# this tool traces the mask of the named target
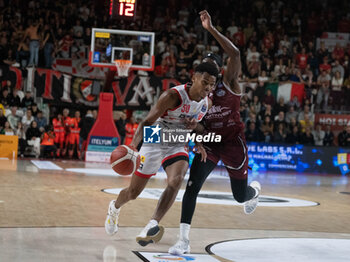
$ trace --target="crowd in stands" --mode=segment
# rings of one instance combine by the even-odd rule
[[[324,129],[315,122],[315,112],[346,112],[350,110],[350,43],[344,46],[336,44],[334,48],[327,48],[323,40],[318,47],[315,39],[322,36],[324,32],[350,32],[350,1],[267,1],[261,0],[231,1],[227,0],[219,1],[200,0],[196,1],[162,1],[158,0],[138,1],[136,20],[109,20],[108,7],[98,1],[4,0],[0,0],[0,65],[9,65],[23,68],[33,66],[38,67],[51,68],[55,58],[66,56],[69,50],[77,46],[90,46],[92,27],[156,32],[156,64],[154,76],[175,78],[182,83],[189,82],[194,68],[208,52],[220,53],[227,64],[227,57],[217,42],[212,39],[202,27],[198,14],[201,9],[207,9],[211,15],[214,26],[240,49],[242,64],[241,82],[255,84],[251,96],[243,96],[241,106],[241,115],[246,127],[246,136],[248,141],[319,145],[350,145],[350,131],[348,126],[335,140],[330,127]],[[2,85],[0,97],[0,132],[6,134],[17,134],[20,138],[20,152],[28,145],[33,145],[38,155],[43,134],[54,131],[51,119],[42,118],[42,114],[34,102],[31,92],[27,92],[21,99],[9,81]],[[267,82],[284,82],[289,81],[303,83],[305,87],[305,96],[302,101],[295,99],[291,101],[277,100],[266,87]],[[135,130],[135,121],[131,118],[126,119],[124,112],[120,112],[116,124],[121,135],[126,142],[128,138],[126,130]],[[69,151],[66,146],[56,142],[56,149]],[[69,116],[62,112],[63,119]],[[90,117],[91,111],[83,117]]]

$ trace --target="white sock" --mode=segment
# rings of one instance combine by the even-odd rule
[[[152,227],[153,227],[158,225],[158,221],[157,221],[153,219],[151,219],[148,224],[149,225]]]
[[[184,223],[180,223],[180,239],[183,240],[189,240],[189,234],[191,225],[189,224]]]
[[[112,211],[115,212],[119,212],[120,208],[116,208],[115,206],[115,202],[113,206],[112,204]]]

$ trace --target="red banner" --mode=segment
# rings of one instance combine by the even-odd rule
[[[332,129],[332,131],[342,131],[346,125],[350,124],[350,115],[346,115],[328,114],[316,114],[315,117],[315,123],[318,123],[322,125],[322,126],[331,125]]]

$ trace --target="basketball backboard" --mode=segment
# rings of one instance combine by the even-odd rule
[[[154,51],[155,33],[151,32],[120,30],[110,29],[94,28],[92,29],[91,48],[89,58],[89,65],[96,67],[107,67],[115,70],[115,65],[114,61],[117,59],[132,60],[131,70],[139,70],[150,71],[154,70]]]

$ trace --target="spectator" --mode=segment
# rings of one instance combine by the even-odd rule
[[[177,80],[182,84],[185,84],[190,81],[190,77],[186,69],[183,68],[178,74]]]
[[[33,105],[31,104],[34,104],[34,100],[32,96],[32,92],[30,91],[26,91],[25,96],[22,100],[21,105],[21,107],[27,108]]]
[[[36,121],[32,121],[30,126],[27,130],[26,132],[27,144],[34,147],[33,148],[36,157],[38,158],[40,155],[40,142],[41,134],[39,128],[37,127],[37,123]]]
[[[87,112],[84,118],[80,121],[79,126],[81,130],[80,133],[80,149],[81,147],[82,151],[85,151],[86,146],[86,142],[88,138],[88,136],[95,122],[95,120],[93,117],[92,112],[91,110],[87,110]],[[120,133],[119,134],[120,136]]]
[[[180,51],[180,55],[177,60],[176,63],[176,73],[178,73],[183,69],[187,70],[189,66],[187,62],[187,58],[186,60],[184,51]]]
[[[1,132],[1,134],[6,135],[12,135],[12,136],[14,135],[14,131],[11,127],[9,122],[7,121],[6,120],[4,127]]]
[[[259,142],[264,140],[263,137],[263,135],[258,127],[257,129],[256,126],[255,122],[250,122],[248,130],[245,132],[245,136],[247,141],[252,141]]]
[[[35,103],[33,103],[31,107],[32,113],[33,116],[36,117],[39,110],[37,104]]]
[[[343,79],[339,71],[336,71],[332,79],[331,90],[330,96],[332,101],[332,105],[333,109],[340,109],[342,104],[343,94],[342,89],[343,83]],[[347,102],[350,103],[350,101]]]
[[[304,110],[299,113],[298,116],[298,121],[305,120],[306,116],[312,121],[314,120],[314,114],[310,111],[310,107],[308,105],[304,105]]]
[[[273,63],[270,58],[267,58],[263,60],[261,67],[261,71],[265,71],[266,72],[266,76],[270,78],[273,77],[273,74],[272,74],[274,70]]]
[[[125,141],[124,143],[125,145],[129,145],[131,142],[133,138],[135,133],[138,126],[138,125],[135,121],[134,117],[132,116],[131,116],[128,122],[125,127],[126,133]]]
[[[261,119],[265,119],[266,116],[270,116],[271,119],[273,119],[274,114],[273,114],[271,105],[266,105],[265,108],[265,110],[261,111],[260,114]]]
[[[9,105],[12,106],[20,107],[21,105],[21,100],[19,96],[18,95],[18,89],[14,88],[11,95],[9,95]]]
[[[167,64],[167,62],[164,58],[161,62],[161,64],[155,67],[154,74],[155,76],[160,77],[165,77],[167,76],[169,72],[169,68]]]
[[[323,142],[324,147],[325,146],[333,146],[334,144],[334,135],[332,131],[331,130],[331,125],[327,125],[326,128],[325,134]]]
[[[288,112],[287,111],[287,107],[284,102],[284,98],[282,97],[280,97],[278,101],[278,102],[279,103],[274,106],[275,114],[277,114],[282,111],[284,113]]]
[[[306,69],[307,65],[308,55],[306,53],[306,49],[304,46],[301,50],[301,53],[297,54],[296,61],[299,68],[302,72]]]
[[[265,105],[271,105],[269,106],[273,107],[275,103],[275,99],[270,89],[267,89],[267,91],[263,101]]]
[[[316,127],[316,129],[312,132],[314,137],[315,143],[315,145],[319,146],[323,146],[325,136],[325,132],[321,129],[321,125],[319,124],[317,124]]]
[[[296,126],[294,126],[292,130],[293,131],[289,133],[286,138],[286,143],[291,144],[300,144],[301,139],[298,127]]]
[[[286,124],[285,119],[285,115],[283,111],[280,111],[276,117],[275,115],[274,124],[275,130],[276,132],[279,127],[279,124],[283,124],[284,126]]]
[[[8,122],[9,122],[12,129],[15,130],[17,127],[17,125],[20,120],[20,119],[17,115],[17,107],[13,106],[15,107],[11,107],[11,114],[7,116]]]
[[[329,56],[329,52],[328,50],[325,46],[325,42],[323,41],[321,41],[320,44],[320,48],[317,50],[316,55],[318,59],[320,65],[323,62],[325,57],[327,57],[327,60]]]
[[[298,115],[299,114],[295,111],[294,106],[289,106],[289,109],[287,113],[286,112],[285,120],[288,125],[290,123],[292,118],[295,118],[296,119]]]
[[[55,157],[56,153],[56,147],[54,143],[55,135],[53,131],[53,126],[50,125],[45,127],[45,132],[41,135],[41,139],[40,150],[41,154],[40,157],[43,158],[48,153],[52,154],[52,157]]]
[[[23,117],[21,121],[23,123],[24,129],[25,130],[27,130],[31,124],[32,121],[34,121],[34,117],[33,117],[31,109],[27,109],[26,113]]]
[[[24,155],[27,144],[26,139],[26,133],[23,126],[22,122],[18,122],[18,126],[15,133],[18,137],[18,151],[20,156],[23,157]]]
[[[305,131],[301,136],[301,143],[305,145],[314,145],[315,141],[314,143],[314,138],[312,132],[311,134],[311,129],[308,125],[306,128],[305,126]]]
[[[346,127],[345,125],[344,131],[339,134],[338,137],[338,142],[339,146],[344,147],[350,147],[350,124],[348,123]]]
[[[313,122],[309,117],[307,114],[303,116],[305,117],[304,118],[303,120],[299,120],[299,124],[300,122],[302,132],[305,132],[306,128],[309,128],[311,130],[313,127]]]
[[[326,55],[323,59],[323,64],[320,64],[319,69],[320,72],[325,71],[326,71],[327,74],[330,74],[331,72],[331,66],[328,62],[328,58]]]
[[[272,142],[273,131],[274,129],[274,124],[273,124],[269,115],[266,115],[264,120],[261,126],[261,130],[264,136],[264,142],[268,143],[271,142]]]
[[[53,60],[53,53],[56,42],[56,40],[54,34],[50,25],[46,24],[44,27],[44,34],[43,32],[44,38],[43,44],[44,48],[44,52],[45,66],[47,68],[51,68]]]
[[[291,101],[289,102],[289,106],[293,106],[295,110],[296,109],[300,108],[301,105],[300,104],[298,96],[295,95]]]
[[[118,132],[120,136],[120,144],[124,144],[125,136],[126,136],[126,132],[125,127],[127,123],[126,119],[127,119],[126,113],[125,111],[121,111],[120,114],[119,118],[115,123],[118,130]]]
[[[290,80],[291,76],[290,68],[287,66],[286,66],[283,72],[278,76],[278,80],[281,82],[285,82]]]
[[[40,38],[39,33],[39,28],[41,25],[39,22],[34,20],[30,26],[26,29],[24,36],[23,41],[28,37],[30,40],[29,46],[30,50],[30,55],[29,62],[28,66],[31,67],[33,66],[38,67],[39,57]]]
[[[0,103],[5,107],[9,106],[11,101],[11,99],[9,95],[9,89],[6,87],[5,86],[2,90],[0,97]]]
[[[5,124],[6,121],[7,123],[7,119],[4,114],[4,111],[0,109],[0,130],[2,130],[4,128]]]
[[[278,125],[278,127],[274,134],[273,141],[276,143],[284,143],[286,139],[287,135],[286,131],[285,130],[285,125],[281,122],[279,122]]]
[[[232,39],[235,33],[238,32],[238,28],[235,24],[235,22],[232,18],[231,23],[231,25],[226,29],[230,34],[230,38]]]
[[[24,68],[28,66],[29,59],[30,55],[29,47],[30,41],[28,38],[19,43],[16,54],[16,59],[17,63],[19,63],[22,68]]]
[[[340,46],[339,42],[337,42],[333,50],[332,55],[332,59],[337,60],[338,60],[342,61],[344,57],[345,54],[344,51],[343,47]]]
[[[340,78],[342,78],[343,80],[344,76],[344,68],[341,64],[340,66],[339,60],[335,60],[334,63],[334,64],[331,71],[333,76],[334,76],[337,71],[340,73]]]
[[[269,81],[269,77],[267,76],[265,71],[263,70],[261,70],[261,72],[258,78],[258,81],[264,83],[264,84]]]
[[[257,115],[253,112],[249,112],[249,116],[246,120],[246,126],[249,126],[251,122],[254,122],[256,127],[256,128],[260,128],[260,122],[257,117]]]
[[[42,111],[39,110],[36,117],[33,119],[38,123],[38,127],[41,133],[42,131],[42,134],[45,130],[46,125],[47,127],[47,120],[43,115]]]
[[[318,76],[317,81],[318,88],[317,97],[317,101],[316,101],[318,108],[321,108],[322,103],[323,105],[323,110],[326,110],[328,106],[329,93],[330,81],[331,80],[330,76],[327,72],[326,70],[322,70],[320,75]]]
[[[0,109],[3,113],[4,116],[6,112],[5,113],[5,108],[4,107],[0,102]]]
[[[97,111],[96,109],[92,111],[93,118],[95,119],[95,122],[98,116],[98,109]]]
[[[247,63],[247,64],[251,62],[259,60],[260,55],[259,52],[257,52],[256,46],[253,45],[251,49],[248,49],[247,58],[246,57]]]
[[[254,111],[256,114],[260,112],[261,110],[261,102],[260,104],[258,96],[254,95],[253,97],[253,101],[250,103],[250,107],[253,107]]]

